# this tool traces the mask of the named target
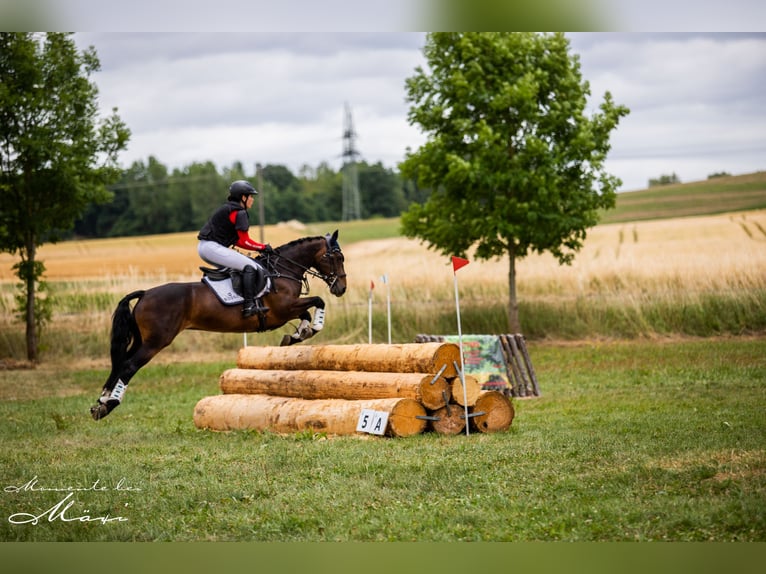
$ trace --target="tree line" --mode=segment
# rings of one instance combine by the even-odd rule
[[[74,236],[89,238],[131,236],[192,231],[199,229],[215,209],[225,201],[230,183],[238,179],[247,179],[256,187],[264,201],[264,224],[275,224],[282,221],[297,220],[305,223],[341,220],[342,213],[344,166],[337,171],[325,162],[314,168],[305,165],[297,175],[284,165],[270,164],[261,167],[257,174],[247,173],[240,161],[220,171],[212,162],[194,163],[181,169],[170,170],[155,157],[149,157],[147,161],[137,161],[122,173],[117,182],[107,187],[112,197],[111,201],[90,203],[73,227]],[[425,194],[412,183],[402,179],[398,172],[384,166],[379,162],[372,164],[363,161],[356,164],[362,219],[378,217],[398,217],[411,203],[422,200]],[[252,209],[251,222],[258,222],[258,209]]]

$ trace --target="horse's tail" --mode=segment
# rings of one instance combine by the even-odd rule
[[[112,375],[117,372],[128,358],[132,356],[141,343],[141,335],[132,310],[129,303],[134,299],[140,299],[146,291],[139,290],[126,295],[118,304],[113,315],[110,353],[111,351]]]

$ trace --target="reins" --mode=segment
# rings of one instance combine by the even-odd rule
[[[303,283],[302,294],[308,294],[310,290],[309,282],[306,276],[307,275],[323,280],[328,286],[331,289],[340,277],[336,270],[336,261],[333,259],[333,272],[327,275],[318,272],[311,268],[274,250],[273,252],[266,254],[266,263],[271,278],[283,278]],[[303,271],[301,277],[280,273],[279,266],[283,260],[297,267]],[[325,258],[340,252],[342,256],[341,250],[337,247],[330,249],[328,245],[328,251],[321,257]],[[293,270],[282,263],[282,267],[288,271]]]

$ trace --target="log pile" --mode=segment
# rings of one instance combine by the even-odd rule
[[[467,412],[471,431],[486,433],[509,429],[513,419],[513,405],[503,393],[482,391],[477,379],[469,375],[459,377],[460,351],[454,343],[431,343],[278,347],[246,347],[239,350],[236,367],[223,372],[219,378],[220,395],[205,397],[196,404],[193,423],[199,428],[222,431],[248,429],[287,433],[307,430],[335,435],[359,435],[358,422],[363,411],[368,410],[387,414],[385,436],[403,437],[430,431],[445,434],[457,434],[465,430]]]

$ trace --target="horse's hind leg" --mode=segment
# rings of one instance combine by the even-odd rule
[[[122,368],[111,374],[104,386],[99,400],[90,410],[92,416],[96,421],[105,417],[121,403],[128,385],[133,376],[155,356],[163,347],[158,348],[144,344],[124,363]]]

